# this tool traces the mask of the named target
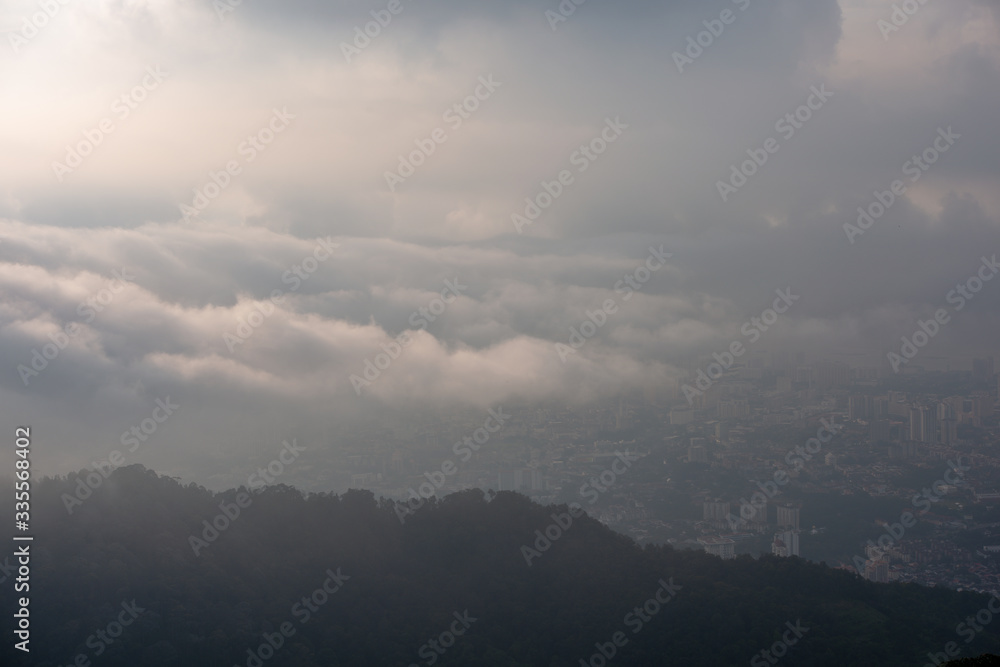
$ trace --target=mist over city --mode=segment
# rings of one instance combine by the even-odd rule
[[[3,506],[10,511],[12,546],[0,554],[6,665],[475,665],[988,664],[1000,650],[1000,501],[1000,159],[1000,6],[991,0],[504,1],[10,0],[0,7],[0,326]]]

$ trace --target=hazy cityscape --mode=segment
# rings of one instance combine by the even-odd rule
[[[730,558],[737,554],[799,556],[851,569],[876,582],[903,581],[995,593],[1000,591],[1000,451],[1000,415],[993,412],[1000,380],[992,358],[973,359],[971,369],[931,372],[915,366],[898,375],[888,368],[855,366],[841,361],[806,362],[803,355],[761,354],[729,368],[708,391],[688,403],[680,386],[657,393],[631,395],[583,409],[510,404],[500,407],[501,428],[475,441],[478,414],[455,414],[448,420],[408,418],[365,433],[343,435],[336,450],[310,455],[294,472],[296,483],[321,489],[335,479],[338,489],[360,488],[419,506],[423,499],[469,488],[520,492],[543,504],[578,502],[600,521],[640,542],[660,542]],[[855,497],[853,523],[845,523],[835,510],[845,495]],[[921,521],[896,535],[888,531],[906,510]]]

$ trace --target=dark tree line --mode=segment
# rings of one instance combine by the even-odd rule
[[[798,623],[809,629],[781,660],[782,665],[920,665],[949,642],[959,643],[965,656],[1000,650],[999,623],[985,627],[968,646],[956,633],[957,624],[986,606],[985,596],[909,585],[875,585],[846,572],[796,559],[742,557],[728,563],[702,553],[649,546],[643,548],[587,517],[578,518],[528,566],[522,553],[567,507],[542,507],[517,494],[468,491],[427,503],[401,523],[395,504],[363,491],[305,495],[283,484],[249,496],[252,502],[195,556],[189,537],[204,537],[205,524],[236,504],[237,491],[217,494],[132,466],[118,470],[69,515],[62,496],[76,489],[76,477],[41,480],[33,490],[34,543],[31,574],[32,652],[26,657],[4,642],[2,665],[69,666],[81,653],[96,667],[176,665],[222,667],[243,664],[269,637],[281,646],[260,663],[268,667],[399,666],[435,664],[510,667],[577,667],[621,630],[628,641],[616,650],[608,665],[743,665],[781,640],[787,622]],[[676,596],[650,617],[636,635],[624,619],[655,596],[661,580],[679,585]],[[109,644],[93,637],[114,622],[131,601],[144,610]],[[461,636],[443,637],[465,611],[476,619]],[[9,580],[2,600],[7,635],[14,606]],[[347,577],[335,593],[316,594],[338,570]],[[303,596],[315,607],[303,624]],[[441,655],[431,641],[450,643]]]

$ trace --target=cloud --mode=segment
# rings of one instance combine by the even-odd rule
[[[926,5],[886,41],[876,22],[893,11],[890,1],[585,3],[553,30],[544,13],[560,3],[409,2],[350,63],[339,46],[387,2],[243,3],[220,18],[209,3],[139,1],[68,4],[19,50],[0,50],[6,121],[0,133],[0,280],[0,350],[9,361],[0,392],[23,415],[47,421],[53,470],[105,453],[160,394],[171,393],[185,406],[139,457],[193,474],[223,474],[225,457],[293,432],[338,447],[355,426],[513,401],[583,404],[633,391],[668,393],[692,362],[741,338],[741,325],[770,305],[775,289],[792,288],[802,299],[754,349],[866,353],[871,364],[999,247],[995,118],[1000,89],[996,7],[982,0]],[[948,126],[962,138],[852,245],[843,230]],[[990,286],[934,341],[937,356],[957,356],[992,350],[1000,292]],[[716,186],[770,137],[781,137],[780,147],[728,202]],[[556,350],[608,298],[622,306],[593,338],[563,362]],[[27,387],[16,369],[74,321],[82,329]],[[660,245],[674,256],[627,303],[615,286]],[[350,379],[404,332],[413,342],[359,397]],[[511,220],[565,169],[574,180],[520,235]],[[728,7],[736,17],[681,74],[673,58]],[[394,191],[384,177],[438,130],[447,136]],[[789,137],[775,128],[822,84],[834,95]],[[124,267],[136,277],[89,322],[78,311]],[[469,288],[422,330],[410,318],[437,298],[447,279]],[[601,134],[609,117],[629,127],[584,168],[573,158]],[[340,245],[306,280],[293,273],[327,236]],[[502,83],[455,124],[448,112],[474,95],[482,76]],[[262,308],[271,313],[233,350],[224,337]],[[7,2],[0,23],[15,32],[35,3]],[[70,174],[54,169],[73,152],[88,152]],[[277,112],[290,121],[279,133],[270,123]],[[150,88],[149,67],[168,73]],[[181,206],[207,205],[186,220]],[[106,119],[114,129],[90,139]]]

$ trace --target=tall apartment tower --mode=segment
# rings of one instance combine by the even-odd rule
[[[921,407],[915,407],[910,409],[910,440],[922,442],[939,442],[938,430],[937,407]]]
[[[862,420],[872,418],[874,410],[874,399],[872,396],[860,395],[851,395],[848,400],[848,407],[849,419],[854,420]]]
[[[703,503],[703,520],[725,520],[730,515],[731,509],[730,503],[717,500],[715,501],[708,501]]]
[[[869,561],[866,565],[865,570],[865,578],[872,582],[885,583],[889,583],[889,569],[888,562],[883,559]]]
[[[795,507],[785,506],[777,506],[777,526],[785,528],[791,528],[795,530],[800,530],[800,509]]]

